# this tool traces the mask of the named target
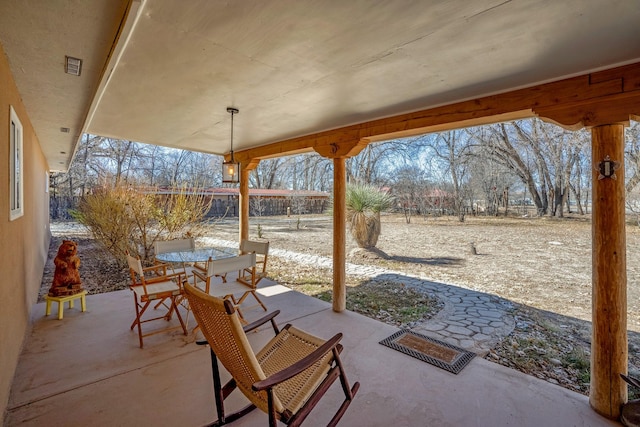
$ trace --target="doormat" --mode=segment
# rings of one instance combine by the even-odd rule
[[[381,344],[450,372],[457,374],[476,356],[476,354],[456,346],[419,334],[409,330],[402,330],[379,342]]]

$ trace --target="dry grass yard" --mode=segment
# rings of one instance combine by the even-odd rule
[[[452,217],[427,218],[413,217],[409,225],[401,215],[385,215],[376,254],[360,252],[351,237],[347,241],[348,262],[375,265],[499,296],[515,303],[516,330],[488,354],[489,359],[583,393],[588,393],[591,307],[591,225],[589,217],[571,216],[563,219],[547,218],[503,218],[470,217],[462,224]],[[385,322],[402,326],[427,318],[439,310],[437,295],[421,295],[392,283],[373,283],[348,277],[348,308]],[[267,238],[273,248],[331,257],[332,251],[331,216],[293,217],[251,218],[250,238]],[[91,294],[125,288],[129,279],[126,271],[120,271],[82,228],[52,224],[53,235],[50,256],[54,256],[61,238],[77,239],[82,262],[81,273],[84,286]],[[627,232],[629,370],[632,375],[640,375],[640,269],[637,264],[640,254],[640,227],[629,221]],[[331,291],[331,270],[302,265],[272,256],[269,263],[270,277],[297,290],[329,300]],[[206,236],[234,241],[238,238],[237,220],[225,220],[213,224],[201,231]],[[44,274],[41,294],[47,293],[54,267],[50,259]],[[478,254],[471,251],[472,242]]]
[[[547,218],[468,217],[463,224],[452,217],[427,218],[413,217],[409,225],[401,215],[387,215],[383,217],[382,232],[377,247],[382,253],[380,257],[360,256],[352,239],[348,238],[347,244],[348,262],[371,263],[412,274],[420,274],[435,281],[454,284],[478,291],[494,294],[524,305],[584,320],[591,320],[591,225],[589,217],[571,216],[563,219]],[[332,250],[331,219],[327,218],[303,219],[299,226],[295,217],[289,219],[251,218],[251,238],[257,238],[257,225],[261,224],[263,238],[270,240],[272,247],[299,252],[331,256]],[[640,227],[630,222],[627,228],[628,306],[629,312],[628,325],[630,330],[640,332],[640,267],[635,261],[640,258]],[[220,238],[237,239],[237,229],[229,225],[218,225],[213,233]],[[471,254],[470,245],[473,241],[478,255]]]

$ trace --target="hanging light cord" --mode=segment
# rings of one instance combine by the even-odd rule
[[[233,108],[229,108],[227,109],[231,114],[231,136],[230,140],[231,144],[230,145],[231,163],[234,163],[233,141],[234,121],[234,114],[239,111],[238,110]]]

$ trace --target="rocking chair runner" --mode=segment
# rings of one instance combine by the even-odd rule
[[[214,388],[218,419],[213,425],[220,426],[234,421],[257,407],[269,414],[269,426],[276,426],[278,420],[290,426],[300,425],[335,380],[339,378],[346,397],[328,425],[336,425],[350,404],[359,388],[358,381],[350,389],[339,355],[343,348],[339,343],[342,333],[325,341],[289,325],[279,330],[274,319],[279,311],[274,312],[257,321],[243,327],[237,312],[231,301],[214,297],[205,293],[189,284],[185,284],[184,289],[194,314],[211,348]],[[270,321],[276,335],[262,350],[254,354],[245,334]],[[250,405],[235,413],[227,415],[224,410],[224,401],[236,387],[251,401]],[[222,387],[217,360],[221,361],[223,365],[232,375],[232,379]]]

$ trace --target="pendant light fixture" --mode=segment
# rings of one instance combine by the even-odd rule
[[[223,162],[223,176],[222,183],[238,183],[240,176],[240,163],[236,163],[234,160],[233,143],[233,120],[234,114],[238,114],[239,110],[235,108],[231,107],[227,107],[227,112],[231,114],[231,134],[230,143],[231,141],[230,150],[230,160]]]

